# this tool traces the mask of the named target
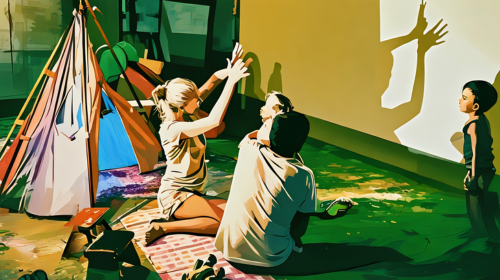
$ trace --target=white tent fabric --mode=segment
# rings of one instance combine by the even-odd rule
[[[94,66],[88,63],[89,51],[90,47],[87,35],[84,28],[82,15],[77,14],[69,34],[60,60],[52,70],[57,76],[56,83],[51,86],[49,94],[43,93],[53,98],[47,102],[45,113],[28,146],[27,153],[33,152],[33,156],[25,158],[26,163],[20,171],[19,176],[29,175],[28,184],[25,189],[25,196],[30,197],[25,210],[36,215],[74,215],[81,209],[90,207],[90,193],[89,188],[81,188],[89,185],[89,174],[86,143],[87,134],[84,128],[78,129],[78,123],[76,114],[81,104],[82,96],[86,94],[88,105],[99,95]],[[64,116],[68,116],[61,126],[61,131],[58,130],[54,120],[58,113],[57,108],[65,109]],[[86,109],[86,117],[81,118],[86,123],[91,117],[91,110]],[[69,106],[62,106],[65,101],[72,101],[65,104]],[[89,130],[96,129],[89,126]],[[67,138],[74,135],[74,139]],[[85,114],[83,108],[81,114]],[[87,80],[82,83],[83,78]]]

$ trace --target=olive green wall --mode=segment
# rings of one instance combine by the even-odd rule
[[[308,117],[311,127],[309,135],[311,137],[354,152],[417,174],[449,185],[458,188],[463,188],[463,179],[465,176],[465,169],[464,165],[450,161],[435,158],[420,154],[416,154],[409,151],[408,147],[374,136],[345,127],[312,117]],[[500,179],[495,179],[494,184],[500,183]]]

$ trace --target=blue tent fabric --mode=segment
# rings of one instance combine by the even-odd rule
[[[105,170],[124,167],[128,166],[137,165],[138,163],[129,138],[119,115],[115,107],[106,94],[102,90],[102,100],[105,104],[105,105],[111,112],[103,116],[100,121],[99,134],[99,157],[98,162],[100,171]]]
[[[82,114],[82,105],[80,104],[77,114],[77,117],[78,127],[81,128],[83,127]]]

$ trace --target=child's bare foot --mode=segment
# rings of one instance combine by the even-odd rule
[[[146,233],[146,239],[145,237],[146,246],[148,246],[150,245],[159,238],[165,235],[166,234],[165,232],[159,223],[151,223],[151,224],[147,232]]]

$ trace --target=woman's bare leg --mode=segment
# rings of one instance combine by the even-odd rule
[[[178,221],[156,223],[152,223],[149,230],[146,234],[146,243],[149,245],[157,238],[164,235],[174,233],[188,233],[214,235],[216,234],[218,229],[224,212],[223,208],[226,201],[221,199],[213,200],[206,200],[199,196],[194,195],[190,197],[175,211],[174,216]]]

